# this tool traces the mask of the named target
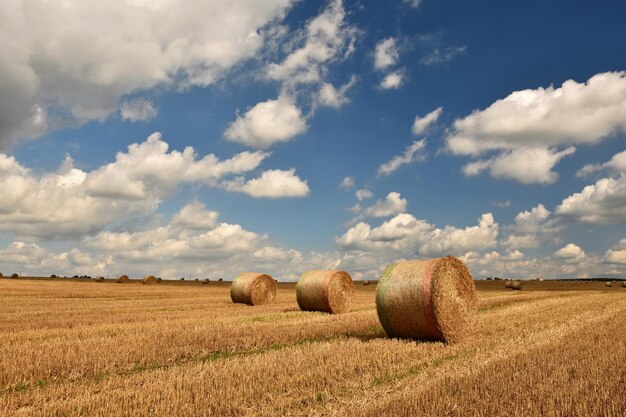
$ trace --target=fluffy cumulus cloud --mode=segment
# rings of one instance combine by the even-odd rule
[[[355,186],[355,182],[353,177],[348,176],[343,178],[339,185],[339,188],[346,190],[349,190]]]
[[[66,1],[26,2],[17,1],[1,2],[0,8],[0,94],[3,98],[0,108],[0,145],[5,148],[17,140],[40,135],[51,129],[63,126],[80,124],[90,120],[102,120],[119,109],[123,98],[154,88],[184,89],[193,86],[208,86],[234,65],[256,55],[264,45],[264,28],[283,17],[291,2],[287,0],[272,0],[260,2],[249,0],[225,1],[221,0],[184,2],[174,1],[149,2],[130,0],[116,0],[98,3],[70,0]]]
[[[439,118],[443,111],[443,107],[438,107],[438,108],[429,113],[422,117],[418,116],[417,115],[412,126],[412,133],[415,135],[420,135],[426,132],[430,126],[434,124]]]
[[[219,187],[247,193],[252,196],[273,198],[301,196],[308,194],[309,190],[306,182],[297,177],[294,170],[269,170],[262,172],[259,177],[247,180],[242,175],[258,168],[269,154],[264,152],[242,152],[228,159],[221,160],[211,153],[199,159],[193,148],[187,147],[183,151],[171,150],[158,132],[143,142],[130,145],[127,151],[117,153],[115,161],[88,172],[75,167],[72,158],[68,156],[57,171],[40,174],[20,164],[14,157],[0,154],[0,198],[4,202],[0,211],[0,230],[14,235],[47,239],[75,238],[96,233],[111,224],[141,214],[150,214],[182,184],[191,183],[212,187]],[[180,223],[198,214],[192,207],[181,213]],[[205,213],[200,213],[205,220],[213,218]]]
[[[585,257],[585,252],[578,246],[572,243],[568,243],[567,245],[561,248],[554,253],[554,256],[565,259],[579,259]]]
[[[404,165],[410,164],[416,161],[424,161],[426,157],[425,151],[426,141],[423,139],[414,142],[408,146],[402,155],[397,155],[389,161],[381,165],[378,170],[378,175],[383,176],[388,175],[394,172],[399,168]]]
[[[257,104],[246,112],[243,116],[237,116],[236,120],[229,126],[225,133],[225,137],[229,140],[242,143],[254,148],[267,148],[275,143],[287,141],[299,134],[305,132],[307,127],[306,120],[299,108],[288,97],[281,97],[276,100],[269,100]]]
[[[401,197],[400,193],[396,192],[390,192],[385,199],[377,200],[373,205],[368,207],[363,210],[363,215],[367,217],[385,217],[404,212],[407,206],[407,200]]]
[[[224,188],[229,191],[240,192],[245,193],[253,197],[264,198],[306,197],[310,192],[307,182],[299,178],[295,173],[295,169],[289,170],[268,170],[262,173],[260,177],[251,179],[246,181],[241,177],[224,183]]]
[[[460,256],[468,251],[484,249],[496,246],[498,234],[498,226],[490,213],[482,215],[476,226],[471,226],[461,229],[450,225],[439,229],[425,220],[417,219],[409,213],[401,213],[378,226],[373,228],[369,223],[361,222],[352,227],[336,240],[337,245],[344,250],[373,252],[372,256],[378,257],[382,255],[389,256],[392,252],[396,259],[407,256],[412,257],[416,255],[427,256],[443,255],[448,254]]]
[[[613,156],[608,162],[597,164],[588,164],[579,170],[576,175],[579,177],[585,177],[597,172],[608,172],[614,174],[626,173],[626,151],[623,151]]]
[[[584,187],[582,191],[573,194],[564,199],[561,204],[557,207],[556,212],[565,217],[579,222],[601,224],[616,224],[626,222],[626,175],[623,174],[616,178],[603,178],[590,185]]]
[[[375,69],[379,70],[383,70],[396,64],[399,58],[399,52],[396,39],[392,37],[385,39],[381,41],[375,46],[374,59],[374,65]]]
[[[404,83],[406,77],[402,71],[395,71],[388,74],[381,80],[380,84],[380,88],[384,90],[399,89]]]
[[[360,189],[355,192],[355,194],[356,198],[360,201],[374,197],[373,196],[373,192],[372,194],[371,190],[364,188],[365,189]]]
[[[557,219],[553,217],[551,212],[542,204],[539,204],[530,210],[526,210],[517,214],[512,225],[506,225],[503,227],[506,237],[499,243],[503,246],[513,250],[523,248],[535,248],[546,242],[559,242],[559,233],[563,230]]]
[[[610,248],[606,253],[606,260],[611,263],[616,264],[626,265],[626,239],[621,239],[618,244]]]
[[[122,103],[120,110],[121,115],[124,120],[128,120],[132,122],[145,121],[153,119],[157,114],[157,110],[154,106],[153,103],[143,98],[134,98],[136,99],[126,100]]]
[[[616,133],[626,130],[626,72],[609,72],[595,75],[583,84],[569,79],[559,88],[551,87],[516,91],[483,110],[476,110],[469,116],[456,120],[452,131],[446,138],[446,148],[453,154],[470,156],[479,159],[464,167],[465,175],[475,175],[486,169],[495,177],[514,179],[523,183],[553,183],[558,175],[552,170],[558,162],[575,151],[575,145],[593,145]]]
[[[320,14],[306,23],[305,27],[290,35],[292,41],[286,42],[281,50],[288,49],[287,55],[283,59],[272,62],[266,66],[264,75],[267,80],[278,81],[281,85],[278,99],[257,103],[242,116],[238,115],[225,132],[225,137],[229,140],[239,142],[254,148],[266,148],[278,142],[287,141],[307,130],[307,118],[312,116],[316,107],[323,106],[338,108],[349,102],[347,92],[356,81],[354,76],[350,77],[349,81],[338,88],[326,80],[329,65],[343,60],[352,54],[357,30],[345,22],[346,13],[341,0],[332,0]],[[309,114],[305,116],[298,102],[299,96],[305,96],[311,107]],[[312,89],[317,92],[311,94]]]

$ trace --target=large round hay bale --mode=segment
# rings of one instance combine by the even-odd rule
[[[271,275],[253,272],[243,272],[232,282],[230,292],[233,303],[242,303],[250,305],[258,305],[270,303],[274,301],[276,293],[276,283]]]
[[[452,342],[461,338],[473,320],[477,304],[476,289],[470,272],[458,258],[447,257],[424,260],[414,260],[395,263],[387,267],[376,288],[376,307],[381,324],[390,337],[401,337]]]
[[[612,282],[606,282],[605,285],[607,287],[612,287]]]
[[[338,270],[311,270],[303,273],[296,287],[297,301],[300,308],[305,311],[320,311],[337,314],[347,311],[350,307],[354,290],[354,285],[351,277],[347,272]]]
[[[510,280],[506,280],[504,284],[506,286],[504,287],[508,289],[512,288],[513,283],[514,282]]]
[[[13,273],[11,276],[12,279],[18,279],[19,277],[20,276],[16,273]]]
[[[98,282],[104,282],[105,278],[102,276],[98,276],[100,277],[97,277],[95,281]]]
[[[129,277],[126,275],[121,275],[116,279],[116,283],[128,283],[129,281]]]
[[[144,285],[148,285],[157,284],[158,282],[158,281],[156,277],[151,275],[145,275],[143,279],[143,283]]]
[[[522,282],[520,281],[513,281],[511,287],[512,290],[522,290]]]

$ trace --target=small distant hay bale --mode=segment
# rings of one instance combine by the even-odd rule
[[[513,283],[514,282],[510,280],[506,280],[505,283],[505,288],[509,289],[512,288]]]
[[[162,278],[161,277],[157,277],[157,281],[158,283],[162,282]]]
[[[612,285],[612,282],[608,281],[610,282],[606,282],[605,285],[607,287],[612,287],[613,283]]]
[[[365,281],[364,280],[363,285],[366,286],[370,285],[370,282],[369,281]]]
[[[185,281],[185,279],[186,278],[182,277],[181,276],[180,281]]]
[[[102,276],[98,276],[95,281],[98,282],[104,282],[105,280],[106,279]]]
[[[223,278],[219,278],[218,281],[219,282],[223,282]]]
[[[129,281],[129,277],[126,275],[121,275],[116,279],[116,283],[128,283]]]
[[[19,277],[20,276],[16,273],[13,273],[11,276],[12,279],[18,279]]]
[[[253,272],[243,272],[232,282],[230,292],[233,303],[242,303],[250,305],[260,305],[270,303],[274,301],[276,294],[276,282],[270,275]]]
[[[203,281],[202,279],[202,284],[204,285],[209,284],[210,280],[208,279],[204,279]]]
[[[338,270],[311,270],[303,273],[296,287],[297,301],[301,310],[306,311],[318,311],[327,312],[333,314],[338,314],[349,310],[354,292],[354,284],[351,277],[347,272]]]
[[[158,282],[158,281],[156,277],[151,275],[145,275],[143,279],[143,283],[144,285],[148,285],[157,284]]]
[[[522,282],[520,281],[514,281],[511,286],[512,291],[513,290],[518,290],[516,291],[522,290]]]
[[[3,274],[1,272],[0,275],[0,279],[4,278]]]
[[[413,260],[395,263],[387,267],[378,283],[376,291],[376,306],[379,319],[388,336],[449,342],[454,342],[464,336],[473,321],[477,306],[477,298],[475,286],[470,272],[458,258],[447,257],[424,260]]]

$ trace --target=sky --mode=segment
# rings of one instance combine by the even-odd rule
[[[307,269],[345,269],[356,279],[377,279],[388,264],[399,260],[453,255],[463,260],[477,279],[493,276],[523,278],[626,277],[626,24],[626,4],[619,0],[527,2],[428,0],[365,1],[213,0],[112,0],[107,2],[76,0],[13,0],[0,3],[0,272],[42,275],[119,275],[233,279],[242,270],[266,272],[280,280],[295,280]]]

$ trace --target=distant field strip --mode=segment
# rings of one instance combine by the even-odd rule
[[[139,416],[343,415],[358,416],[399,415],[480,415],[483,409],[493,416],[512,409],[511,415],[559,415],[558,410],[569,410],[563,414],[622,415],[626,412],[626,291],[538,291],[506,292],[497,288],[479,292],[480,306],[473,333],[466,340],[454,345],[387,339],[379,324],[374,305],[374,285],[357,289],[351,313],[338,315],[298,312],[293,288],[279,287],[275,304],[257,307],[230,304],[227,286],[154,286],[2,280],[0,284],[0,416]]]

